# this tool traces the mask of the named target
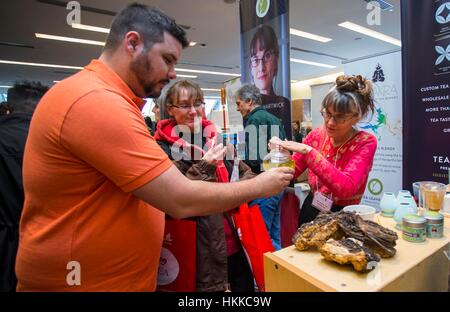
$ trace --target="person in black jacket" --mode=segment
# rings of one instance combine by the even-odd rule
[[[8,105],[14,113],[6,115],[0,116],[0,291],[5,292],[14,292],[17,282],[14,269],[18,243],[18,227],[24,200],[24,194],[22,180],[22,164],[24,148],[32,115],[37,104],[48,88],[38,82],[24,82],[16,84],[8,90]]]

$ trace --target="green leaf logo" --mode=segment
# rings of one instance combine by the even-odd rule
[[[270,5],[270,0],[258,0],[256,6],[256,10],[257,16],[261,18],[265,16],[267,13],[269,9]]]
[[[383,183],[378,179],[371,179],[368,183],[368,189],[371,194],[376,196],[377,195],[381,194],[383,190]]]

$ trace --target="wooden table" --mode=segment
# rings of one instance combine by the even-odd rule
[[[369,273],[356,273],[351,266],[345,266],[332,262],[324,260],[317,250],[298,251],[293,245],[273,253],[265,253],[264,258],[266,291],[345,291],[349,292],[364,291],[448,291],[449,261],[444,252],[449,250],[450,224],[450,218],[445,218],[444,238],[438,239],[428,239],[423,243],[411,243],[402,239],[401,232],[396,230],[399,237],[396,248],[397,252],[393,258],[387,259],[382,259],[378,267]],[[383,226],[393,229],[395,224],[392,218],[386,218],[376,214],[375,220]]]

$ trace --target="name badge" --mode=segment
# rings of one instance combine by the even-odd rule
[[[327,212],[331,211],[331,210],[333,203],[332,199],[329,198],[322,193],[320,192],[315,192],[314,197],[312,202],[312,206],[313,206],[319,210],[322,211]]]

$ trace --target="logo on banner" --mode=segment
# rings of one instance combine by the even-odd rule
[[[441,64],[446,58],[449,62],[450,60],[450,45],[448,45],[446,49],[440,46],[435,46],[435,49],[438,54],[438,56],[436,60],[435,65],[437,65]]]
[[[384,82],[385,80],[385,78],[384,73],[380,64],[377,64],[377,66],[372,78],[372,80],[374,83],[379,82]]]
[[[381,180],[374,178],[375,179],[371,179],[368,183],[368,189],[371,194],[376,196],[381,194],[383,190],[383,185],[381,181]]]
[[[263,18],[268,13],[270,6],[270,0],[258,0],[256,4],[256,13],[259,18]]]
[[[436,21],[440,24],[445,24],[450,22],[450,2],[445,2],[447,3],[443,3],[437,10],[435,15]]]

